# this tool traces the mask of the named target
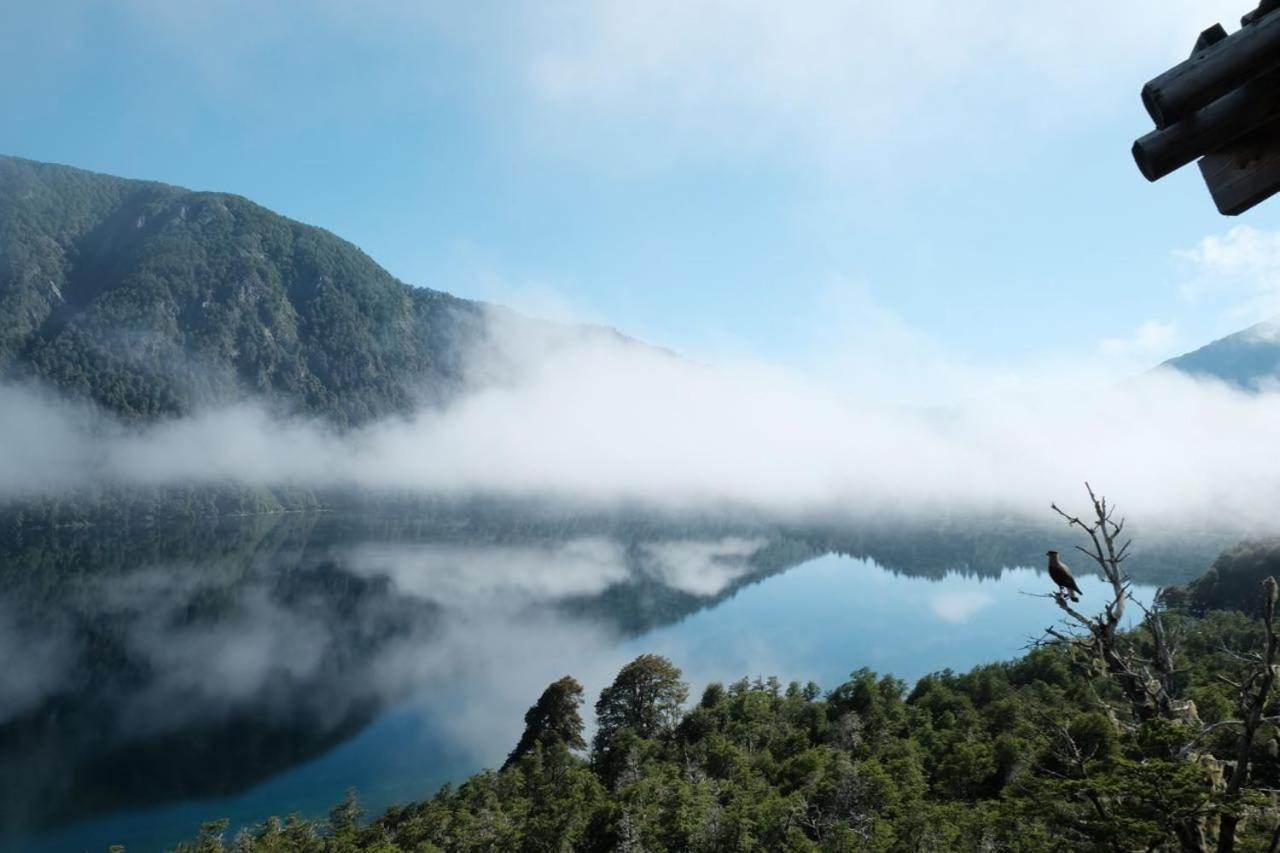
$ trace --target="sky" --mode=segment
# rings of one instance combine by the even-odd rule
[[[549,317],[602,323],[698,359],[749,358],[827,372],[906,350],[988,371],[1077,358],[1104,358],[1137,370],[1280,311],[1280,202],[1231,220],[1217,215],[1194,167],[1149,185],[1131,162],[1129,145],[1151,127],[1138,97],[1142,82],[1185,57],[1198,32],[1218,20],[1232,30],[1248,4],[1178,0],[1052,4],[920,0],[912,4],[690,0],[433,3],[402,0],[279,2],[131,0],[43,0],[0,7],[0,152],[196,188],[234,192],[352,240],[401,279]]]

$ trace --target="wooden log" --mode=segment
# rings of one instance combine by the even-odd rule
[[[1280,7],[1280,3],[1275,0],[1261,0],[1257,8],[1244,15],[1241,19],[1241,25],[1246,26],[1254,23],[1263,16],[1266,15]]]
[[[1280,71],[1273,71],[1230,92],[1170,127],[1149,133],[1134,142],[1132,153],[1141,172],[1149,181],[1154,181],[1192,162],[1202,155],[1218,150],[1263,125],[1280,117]]]
[[[1210,46],[1228,37],[1227,33],[1220,23],[1216,23],[1211,27],[1203,31],[1197,39],[1192,51],[1192,56],[1203,51]]]
[[[1280,191],[1280,120],[1260,128],[1234,142],[1222,150],[1207,155],[1198,162],[1202,175],[1220,214],[1232,216],[1238,215]]]
[[[1246,82],[1280,66],[1280,14],[1269,14],[1229,36],[1214,43],[1148,82],[1142,89],[1142,101],[1158,129],[1163,129],[1207,105]]]

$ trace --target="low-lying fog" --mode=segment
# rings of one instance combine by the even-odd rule
[[[317,421],[271,416],[266,407],[247,402],[137,429],[124,428],[90,409],[31,386],[0,386],[0,495],[11,498],[97,482],[150,484],[197,481],[344,486],[443,494],[555,499],[589,506],[744,507],[784,517],[846,517],[873,509],[922,514],[971,510],[1041,515],[1050,500],[1073,500],[1089,478],[1134,517],[1199,526],[1230,521],[1245,525],[1268,520],[1280,492],[1280,456],[1273,447],[1280,430],[1280,393],[1248,393],[1167,371],[1139,373],[1091,361],[991,372],[952,367],[942,358],[895,380],[892,352],[847,373],[828,369],[823,380],[790,369],[742,361],[703,365],[605,333],[534,333],[502,314],[472,359],[475,388],[446,406],[340,433]]]

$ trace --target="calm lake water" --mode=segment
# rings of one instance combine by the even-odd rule
[[[321,815],[353,785],[369,811],[432,794],[440,785],[501,762],[520,734],[523,713],[548,683],[566,673],[578,677],[593,698],[624,663],[643,651],[664,654],[682,667],[695,697],[708,681],[772,675],[834,687],[863,665],[910,681],[928,672],[1014,657],[1057,618],[1046,576],[1033,569],[1045,549],[1073,541],[1063,532],[1000,530],[977,541],[934,528],[795,532],[758,525],[558,522],[457,517],[432,520],[305,514],[167,526],[158,529],[56,531],[4,543],[0,559],[0,847],[16,851],[99,851],[120,842],[132,853],[163,849],[195,833],[202,821],[227,816],[235,829],[274,814]],[[1204,537],[1138,552],[1133,564],[1138,598],[1150,600],[1158,583],[1186,580],[1208,564],[1227,539]],[[1083,576],[1084,603],[1093,605],[1106,594],[1095,577]]]

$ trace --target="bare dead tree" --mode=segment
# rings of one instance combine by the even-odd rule
[[[1146,616],[1155,646],[1154,662],[1162,677],[1154,677],[1148,665],[1123,648],[1118,635],[1130,596],[1131,585],[1122,567],[1133,539],[1122,539],[1126,519],[1115,520],[1115,508],[1086,485],[1094,516],[1087,522],[1064,511],[1055,503],[1050,506],[1072,527],[1081,530],[1089,537],[1091,548],[1074,546],[1096,564],[1111,588],[1111,595],[1100,615],[1087,616],[1074,607],[1065,593],[1060,590],[1052,595],[1054,600],[1070,621],[1087,632],[1091,649],[1124,692],[1135,717],[1141,721],[1172,715],[1173,705],[1170,689],[1173,672],[1173,655],[1167,641],[1167,635],[1157,609],[1148,610]],[[1060,631],[1050,628],[1045,632],[1058,639],[1071,639]]]

